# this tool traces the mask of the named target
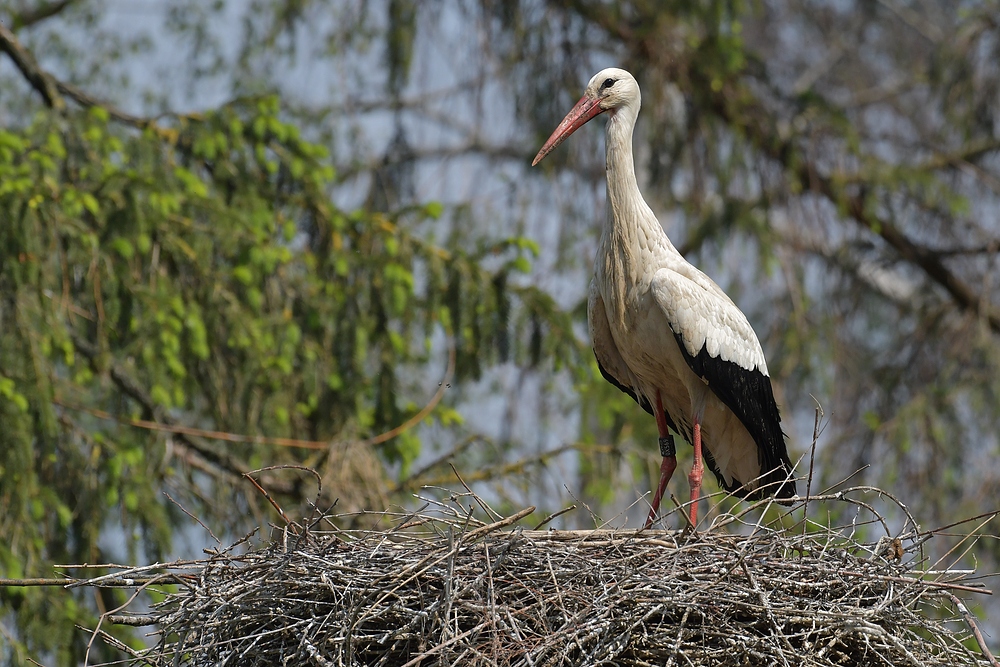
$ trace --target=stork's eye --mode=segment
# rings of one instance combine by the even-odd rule
[[[609,88],[613,86],[616,80],[612,78],[608,78],[602,83],[601,88],[602,90],[605,89]]]

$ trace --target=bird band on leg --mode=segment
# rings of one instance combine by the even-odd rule
[[[660,453],[662,458],[673,457],[677,456],[672,435],[668,435],[664,437],[659,437],[658,441]]]

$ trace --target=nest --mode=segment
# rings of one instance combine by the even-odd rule
[[[928,536],[906,520],[909,531],[890,538],[888,523],[860,498],[881,491],[852,488],[825,499],[849,508],[840,527],[802,521],[802,509],[750,508],[738,514],[716,514],[710,527],[696,531],[637,530],[547,531],[515,527],[533,508],[502,519],[476,499],[489,521],[476,520],[469,495],[429,503],[419,514],[379,513],[366,530],[338,530],[323,516],[306,527],[290,523],[268,546],[239,553],[235,546],[198,563],[179,564],[148,580],[153,587],[169,576],[180,585],[146,614],[113,613],[101,622],[157,626],[153,645],[142,651],[126,648],[138,665],[171,665],[519,665],[995,665],[972,617],[954,592],[986,592],[967,570],[928,570],[922,547]],[[860,542],[862,532],[884,533],[876,542]],[[823,502],[811,499],[812,517]],[[836,516],[828,507],[823,520]],[[123,574],[141,576],[141,568]]]

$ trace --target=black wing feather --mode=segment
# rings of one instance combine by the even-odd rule
[[[703,458],[705,463],[714,475],[722,489],[744,499],[749,493],[742,484],[727,484],[723,474],[716,463],[714,457],[708,448],[703,448]],[[603,377],[610,383],[632,398],[648,413],[655,416],[653,408],[649,401],[643,396],[638,395],[633,389],[621,383],[604,368],[598,358],[598,367]],[[689,428],[684,430],[678,428],[668,413],[664,409],[664,417],[669,428],[691,444],[692,436]]]
[[[711,356],[704,345],[695,357],[688,353],[681,335],[673,332],[679,347],[692,372],[707,381],[709,387],[737,417],[747,429],[756,443],[762,474],[757,491],[740,493],[739,489],[725,489],[753,500],[772,495],[782,499],[796,495],[795,483],[790,474],[792,469],[780,424],[780,415],[773,394],[770,378],[758,370],[746,370],[736,363]],[[715,467],[714,459],[706,452],[705,459],[724,487],[721,475]]]

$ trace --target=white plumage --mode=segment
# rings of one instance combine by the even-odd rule
[[[603,113],[609,114],[606,132],[607,190],[607,218],[602,230],[588,302],[588,320],[594,351],[603,375],[657,418],[662,456],[661,476],[646,525],[652,525],[664,490],[676,465],[670,428],[694,445],[694,462],[689,479],[692,488],[691,519],[694,524],[701,482],[702,454],[724,488],[744,498],[770,494],[786,499],[796,493],[763,351],[747,318],[713,280],[689,263],[677,251],[641,195],[635,179],[631,139],[641,100],[638,84],[628,71],[610,67],[593,76],[582,98],[559,125],[531,163],[536,164],[583,124]]]

